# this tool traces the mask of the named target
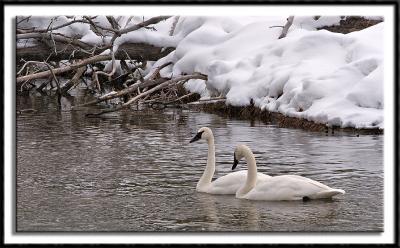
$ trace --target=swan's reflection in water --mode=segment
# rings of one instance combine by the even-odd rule
[[[340,211],[340,201],[332,199],[324,199],[307,202],[291,201],[251,201],[243,199],[238,199],[228,195],[213,195],[202,193],[195,193],[194,198],[199,201],[204,222],[203,230],[215,231],[219,231],[224,227],[231,226],[224,230],[232,231],[258,231],[262,230],[269,231],[292,231],[285,222],[299,222],[306,227],[315,226],[316,228],[321,224],[321,220],[325,220],[323,226],[328,224],[330,220],[334,220],[337,216],[337,212]],[[304,216],[304,209],[309,208],[314,209],[314,213]],[[293,229],[297,231],[307,231],[308,227],[303,230]],[[281,227],[276,226],[277,222],[282,223]]]
[[[217,196],[204,193],[200,193],[196,192],[194,196],[197,201],[199,202],[201,209],[200,209],[202,213],[201,213],[204,218],[206,224],[207,225],[201,229],[206,230],[214,231],[219,230],[220,226],[220,220],[216,202],[216,198]]]
[[[17,117],[17,231],[187,231],[383,231],[383,185],[382,146],[383,136],[331,136],[294,129],[281,128],[256,122],[251,127],[248,121],[227,119],[216,115],[186,110],[167,109],[163,112],[158,111],[122,112],[99,118],[84,118],[85,111],[59,112],[56,107],[56,98],[53,107],[39,99],[25,98],[17,103],[19,109],[36,108],[40,111],[34,115],[22,114]],[[207,146],[204,142],[188,144],[198,128],[204,126],[212,127],[215,138],[216,154],[216,178],[231,172],[234,148],[239,142],[251,146],[257,160],[258,171],[269,175],[294,174],[304,176],[346,190],[346,194],[335,199],[304,202],[271,202],[237,199],[232,195],[212,195],[195,192],[196,184],[205,169]],[[244,164],[238,169],[246,169]]]

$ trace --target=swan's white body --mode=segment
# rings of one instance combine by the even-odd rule
[[[198,183],[195,191],[213,194],[235,194],[237,191],[243,184],[246,180],[247,176],[247,171],[243,170],[241,171],[233,172],[219,178],[209,183]],[[259,174],[260,179],[257,181],[260,183],[265,179],[270,177],[270,176],[260,173]]]
[[[256,175],[257,171],[256,162],[253,154],[247,146],[243,145],[239,145],[235,151],[235,156],[238,159],[245,157],[248,168],[248,173],[246,182],[236,193],[236,197],[253,200],[281,201],[284,200],[302,200],[309,199],[330,198],[335,195],[340,194],[345,194],[344,190],[331,188],[323,184],[308,178],[296,175],[290,175],[274,176],[257,183],[257,177]]]
[[[196,187],[196,191],[201,192],[213,194],[235,194],[241,186],[245,183],[247,176],[247,171],[244,170],[230,173],[217,179],[213,181],[212,180],[215,170],[215,152],[214,137],[210,128],[204,127],[199,129],[198,134],[200,133],[200,139],[205,139],[208,144],[208,151],[207,164],[202,176],[199,180]],[[266,179],[271,177],[269,176],[258,172],[258,182],[261,182]]]

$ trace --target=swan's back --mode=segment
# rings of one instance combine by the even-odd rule
[[[312,199],[325,198],[329,198],[335,195],[340,194],[344,194],[345,192],[339,189],[334,189],[327,186],[311,179],[300,176],[294,175],[283,175],[281,176],[275,176],[263,181],[259,184],[254,187],[250,192],[246,194],[243,198],[255,200],[268,200],[272,201],[289,200],[301,200],[305,197]]]
[[[243,170],[239,171],[233,172],[219,178],[212,182],[208,189],[205,192],[213,194],[235,194],[238,189],[245,184],[247,177],[247,170]],[[257,173],[257,184],[262,182],[267,179],[271,178],[271,177],[265,174],[261,173]]]

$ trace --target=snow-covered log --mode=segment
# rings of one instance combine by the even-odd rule
[[[56,61],[74,59],[83,59],[91,56],[100,54],[108,49],[115,49],[115,59],[127,59],[127,54],[130,59],[143,61],[146,60],[157,60],[164,56],[174,48],[171,47],[167,50],[165,46],[160,46],[146,42],[135,41],[131,41],[131,32],[144,28],[152,29],[148,25],[153,25],[169,18],[169,16],[158,16],[136,22],[132,22],[132,18],[125,21],[125,25],[121,28],[114,17],[105,17],[107,21],[99,17],[74,17],[72,21],[66,17],[59,16],[57,17],[16,18],[23,20],[17,21],[17,33],[16,37],[17,43],[17,62],[21,60]],[[123,18],[118,18],[122,25]],[[139,33],[135,38],[140,37]]]
[[[36,79],[43,78],[50,76],[51,76],[53,72],[55,76],[56,75],[76,69],[77,69],[88,64],[92,64],[97,62],[109,60],[111,59],[111,55],[97,55],[70,65],[58,68],[53,69],[52,71],[48,70],[40,72],[34,74],[30,74],[25,76],[18,77],[16,80],[17,83],[26,82],[24,81]]]
[[[48,60],[53,61],[57,61],[75,59],[84,59],[91,55],[86,51],[66,43],[57,43],[55,47],[51,47],[42,42],[38,42],[31,46],[17,48],[16,55],[16,62],[23,60],[27,61],[32,60],[43,61]],[[132,60],[145,61],[149,60],[151,61],[155,61],[163,57],[173,50],[175,48],[171,47],[166,49],[149,44],[143,43],[128,43],[121,45],[115,55],[117,60],[127,59],[126,52]],[[95,48],[90,51],[95,54],[99,54],[105,51],[107,48]]]

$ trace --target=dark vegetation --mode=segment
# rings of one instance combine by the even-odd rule
[[[383,21],[384,20],[369,20],[362,17],[354,16],[349,16],[340,21],[340,25],[327,26],[319,28],[320,29],[324,29],[333,32],[341,33],[346,34],[352,32],[361,30],[377,24]]]

